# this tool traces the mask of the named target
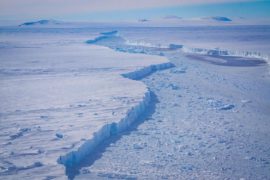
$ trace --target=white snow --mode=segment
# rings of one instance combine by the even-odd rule
[[[144,111],[150,100],[148,89],[142,82],[131,80],[122,76],[133,78],[141,78],[154,70],[170,67],[167,60],[162,57],[137,54],[129,54],[117,52],[104,47],[85,44],[85,40],[93,38],[100,32],[95,32],[90,36],[73,36],[41,33],[8,35],[4,35],[3,46],[0,50],[0,68],[1,72],[0,81],[0,96],[1,104],[0,109],[1,121],[0,125],[1,131],[0,141],[1,143],[0,160],[1,174],[7,179],[30,178],[39,179],[52,177],[65,178],[64,166],[57,162],[64,164],[77,163],[93,150],[95,146],[113,133],[111,128],[116,125],[116,133],[122,131]]]
[[[242,178],[251,179],[269,179],[270,175],[270,156],[268,152],[270,145],[269,140],[270,136],[269,129],[270,103],[269,99],[270,83],[267,64],[244,66],[250,61],[257,61],[254,59],[242,58],[243,63],[239,66],[232,64],[225,66],[221,63],[212,64],[207,61],[195,59],[178,50],[169,50],[165,48],[150,48],[142,45],[126,46],[122,45],[121,49],[125,52],[138,53],[132,48],[145,49],[141,52],[152,54],[161,52],[176,66],[168,70],[156,72],[142,80],[157,97],[155,111],[133,130],[127,134],[123,134],[120,139],[109,144],[100,151],[95,159],[78,167],[77,172],[68,172],[69,177],[75,176],[75,179],[108,179],[112,178],[119,179],[229,179],[233,178],[238,179]],[[141,39],[159,37],[154,32],[151,37],[141,34]],[[224,61],[225,57],[216,55],[216,61]],[[226,57],[228,61],[233,61],[235,57]],[[136,30],[135,36],[139,37]],[[234,61],[241,61],[241,58]]]
[[[242,178],[247,174],[253,177],[260,171],[261,178],[268,177],[269,161],[269,141],[269,75],[266,64],[250,66],[221,66],[228,61],[220,56],[241,56],[267,59],[269,55],[269,27],[192,27],[177,28],[136,28],[122,27],[117,29],[111,28],[37,28],[8,28],[0,29],[0,175],[5,179],[66,179],[68,175],[79,175],[78,178],[88,179],[100,177],[109,178],[144,178],[149,179],[184,177],[204,177],[209,179],[233,176]],[[90,167],[81,167],[80,162],[90,157],[100,143],[112,136],[122,132],[130,126],[144,112],[150,109],[151,101],[156,105],[153,114],[134,131],[108,146],[101,158],[96,160]],[[199,59],[201,55],[217,56],[204,59]],[[68,172],[68,167],[74,167],[78,172]],[[189,56],[186,52],[199,55]],[[163,72],[158,70],[172,68]]]

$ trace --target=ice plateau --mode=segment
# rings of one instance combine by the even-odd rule
[[[132,80],[148,75],[152,71],[171,67],[170,63],[164,57],[135,54],[126,54],[114,51],[104,47],[85,44],[78,36],[74,37],[68,33],[60,36],[54,33],[46,34],[35,32],[29,36],[18,33],[15,37],[12,35],[3,37],[7,46],[0,49],[1,69],[1,84],[0,88],[1,110],[1,153],[0,163],[1,169],[0,176],[6,179],[17,179],[26,178],[39,179],[55,177],[61,179],[65,177],[65,166],[73,166],[92,151],[99,143],[111,135],[125,130],[145,109],[151,100],[149,91],[143,83]],[[94,32],[83,37],[86,39],[93,38],[100,32]]]
[[[66,28],[0,28],[0,97],[1,101],[0,112],[0,177],[6,179],[106,179],[111,178],[122,179],[203,178],[208,179],[233,178],[240,179],[269,178],[269,99],[269,67],[265,62],[268,53],[269,41],[269,27],[238,26],[234,27],[136,28],[123,27],[115,28],[84,28],[80,27]],[[150,116],[142,116],[144,112],[151,110]],[[238,52],[257,52],[242,54]],[[118,136],[116,141],[111,140]],[[122,133],[127,129],[128,133]]]

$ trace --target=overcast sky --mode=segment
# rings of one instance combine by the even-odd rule
[[[201,0],[0,0],[0,20],[24,20],[47,19],[74,20],[110,21],[111,20],[129,20],[144,18],[158,18],[169,15],[175,15],[183,17],[192,17],[223,16],[232,16],[251,17],[255,18],[259,17],[270,18],[270,0]]]

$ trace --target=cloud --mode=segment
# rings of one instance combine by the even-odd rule
[[[191,4],[217,3],[217,0],[0,0],[0,18],[28,17],[32,17],[32,18],[45,16],[49,17],[54,16],[58,16],[74,14],[79,13],[90,13],[101,12],[116,11],[146,8],[166,7],[173,6]],[[249,1],[247,0],[219,0],[218,3],[225,2],[232,2]]]

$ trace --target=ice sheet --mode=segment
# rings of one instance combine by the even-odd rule
[[[269,54],[269,26],[238,26],[236,27],[194,27],[172,28],[61,28],[8,28],[0,29],[0,98],[1,102],[0,111],[0,140],[1,144],[0,157],[0,175],[6,179],[31,178],[37,179],[48,178],[65,178],[65,166],[71,166],[77,163],[100,142],[116,132],[126,128],[133,121],[145,110],[151,98],[147,87],[141,82],[129,79],[140,79],[157,70],[173,67],[165,57],[170,57],[173,62],[179,63],[179,67],[172,69],[172,74],[157,75],[157,80],[152,81],[158,84],[152,84],[151,78],[146,81],[152,89],[166,91],[160,96],[164,99],[161,109],[165,110],[161,115],[157,112],[157,121],[164,121],[169,114],[166,108],[176,108],[178,103],[174,98],[166,100],[168,90],[181,91],[182,84],[178,84],[174,81],[186,83],[185,95],[187,106],[180,111],[185,113],[186,119],[192,118],[192,123],[198,117],[189,116],[196,104],[202,103],[202,115],[212,110],[223,113],[237,112],[240,100],[249,104],[249,97],[237,95],[242,93],[255,95],[257,90],[262,94],[256,102],[251,104],[253,110],[257,113],[254,117],[262,112],[259,118],[263,123],[261,127],[268,124],[265,120],[269,111],[268,90],[264,87],[268,82],[265,64],[257,69],[251,70],[255,79],[260,76],[260,88],[255,87],[252,83],[257,81],[242,83],[240,79],[225,75],[234,72],[238,77],[250,71],[241,67],[233,67],[229,70],[224,67],[218,72],[213,64],[206,65],[199,64],[204,62],[195,62],[177,50],[187,47],[195,49],[192,53],[201,48],[207,53],[211,52],[217,48],[239,52],[253,51],[265,54]],[[218,95],[207,91],[210,86],[203,86],[213,82],[222,87],[224,94]],[[202,97],[197,97],[196,82],[202,83]],[[131,146],[136,150],[145,148],[140,141]],[[190,71],[187,79],[183,80],[178,75]],[[209,113],[210,122],[214,121],[215,113]],[[167,84],[170,76],[174,76],[171,84]],[[231,89],[226,92],[227,85],[222,82],[229,83]],[[194,167],[187,165],[184,169],[194,169]],[[214,60],[224,62],[221,57]],[[113,35],[107,39],[100,37]],[[230,94],[235,87],[237,92]],[[179,94],[173,93],[167,96],[174,96]],[[202,81],[198,80],[197,76],[202,77]],[[237,102],[230,100],[239,98]],[[174,116],[173,121],[178,120]],[[230,82],[225,80],[231,78]],[[255,124],[255,121],[248,125]]]
[[[0,159],[1,175],[6,179],[13,179],[28,178],[41,179],[47,177],[65,178],[64,166],[58,163],[68,163],[58,159],[65,157],[69,153],[77,150],[89,140],[98,137],[97,142],[102,141],[105,133],[99,132],[107,125],[120,122],[129,114],[135,113],[131,109],[137,106],[142,111],[149,100],[147,87],[142,83],[125,78],[121,75],[145,68],[151,65],[169,62],[163,57],[120,53],[104,47],[85,44],[86,39],[82,40],[83,36],[63,35],[54,32],[50,34],[34,33],[0,35],[4,38],[0,52],[0,97],[1,105],[0,111],[1,121],[0,125],[1,131],[0,140],[1,144]],[[90,39],[95,37],[95,32],[91,35],[84,36]]]

